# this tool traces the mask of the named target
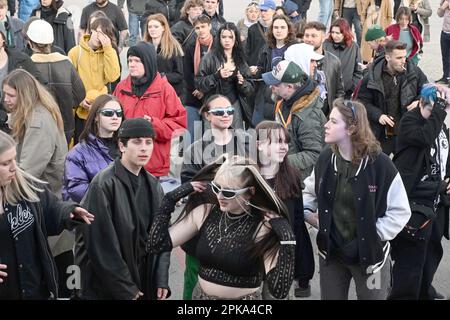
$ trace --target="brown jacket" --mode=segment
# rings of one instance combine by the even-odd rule
[[[343,13],[343,8],[345,0],[334,0],[334,11],[338,11],[339,15],[339,17],[342,17]],[[364,0],[355,0],[355,1],[357,12],[361,19],[361,23],[363,23],[362,17],[363,11],[363,4]]]
[[[375,0],[362,0],[362,16],[361,21],[363,25],[362,39],[361,44],[361,56],[363,61],[370,61],[373,55],[373,51],[368,44],[364,39],[366,33],[369,27],[375,24],[379,24],[383,30],[392,23],[393,15],[393,11],[392,2],[389,0],[382,0],[381,5],[378,12],[376,11],[375,6]]]

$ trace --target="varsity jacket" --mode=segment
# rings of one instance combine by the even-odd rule
[[[371,160],[367,156],[362,160],[354,177],[350,178],[354,196],[355,209],[358,215],[357,236],[359,263],[368,274],[376,273],[382,268],[389,254],[390,245],[388,241],[393,239],[405,226],[411,215],[408,199],[402,180],[395,166],[387,155],[380,153],[375,159]],[[305,181],[305,188],[303,192],[303,199],[305,216],[318,210],[319,216],[319,230],[317,236],[318,253],[326,260],[330,258],[333,248],[331,239],[332,215],[338,177],[336,156],[330,148],[326,148],[320,155],[313,172]]]

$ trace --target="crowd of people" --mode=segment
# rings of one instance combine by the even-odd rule
[[[243,1],[241,19],[235,23],[224,19],[223,0],[117,0],[117,5],[108,0],[94,0],[83,8],[77,34],[64,0],[20,0],[17,13],[15,1],[0,0],[0,272],[0,299],[162,300],[170,297],[169,277],[170,253],[178,246],[185,252],[183,299],[230,300],[291,299],[309,297],[317,259],[321,300],[347,300],[352,278],[358,299],[373,300],[397,299],[430,300],[446,298],[433,287],[433,280],[443,256],[442,237],[449,238],[450,177],[449,132],[444,122],[450,106],[450,0],[441,0],[437,15],[443,18],[441,41],[443,77],[435,82],[420,69],[420,61],[430,37],[429,17],[433,14],[428,0],[321,0],[318,18],[308,15],[310,0],[277,0]],[[70,267],[78,266],[80,280],[69,286]],[[122,79],[121,51],[126,55],[127,76]],[[179,205],[184,207],[178,217],[172,216]],[[312,242],[317,242],[318,258],[314,253]],[[123,11],[126,2],[128,21]]]

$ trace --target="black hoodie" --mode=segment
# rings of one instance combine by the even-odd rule
[[[132,83],[132,93],[139,97],[143,95],[151,84],[156,76],[157,72],[157,56],[155,48],[152,44],[145,42],[141,42],[136,45],[131,47],[130,47],[127,53],[127,57],[132,56],[139,57],[144,66],[145,72],[144,76],[140,78],[131,77]]]

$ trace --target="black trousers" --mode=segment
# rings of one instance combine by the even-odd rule
[[[440,42],[442,59],[443,71],[443,78],[449,78],[450,76],[450,34],[441,31]]]
[[[54,258],[57,267],[58,277],[58,290],[59,298],[70,298],[72,290],[68,288],[67,284],[67,280],[70,275],[67,272],[69,266],[74,265],[74,256],[73,251],[67,251],[60,254]]]
[[[420,240],[411,240],[406,238],[400,233],[391,243],[392,249],[391,256],[394,261],[392,272],[392,287],[389,299],[394,300],[418,300],[421,288],[428,244],[431,234],[431,230],[432,226],[429,226],[430,229],[426,239]]]
[[[429,231],[424,239],[414,241],[406,238],[400,234],[391,242],[392,247],[391,256],[394,261],[394,266],[392,272],[392,290],[389,299],[394,300],[402,299],[415,300],[432,300],[435,295],[435,290],[432,286],[433,279],[443,255],[443,250],[441,242],[444,231],[446,207],[438,206],[436,219],[432,222]]]
[[[419,299],[424,300],[433,300],[437,291],[432,286],[433,279],[435,274],[442,259],[443,255],[442,239],[446,228],[446,223],[448,226],[448,207],[438,206],[437,212],[437,216],[432,226],[431,236],[428,242],[427,250],[425,260],[425,264],[423,270],[422,282]]]
[[[380,144],[383,152],[384,153],[389,156],[390,156],[391,153],[394,154],[396,153],[396,144],[397,136],[391,136],[389,137],[383,138],[380,140]]]

